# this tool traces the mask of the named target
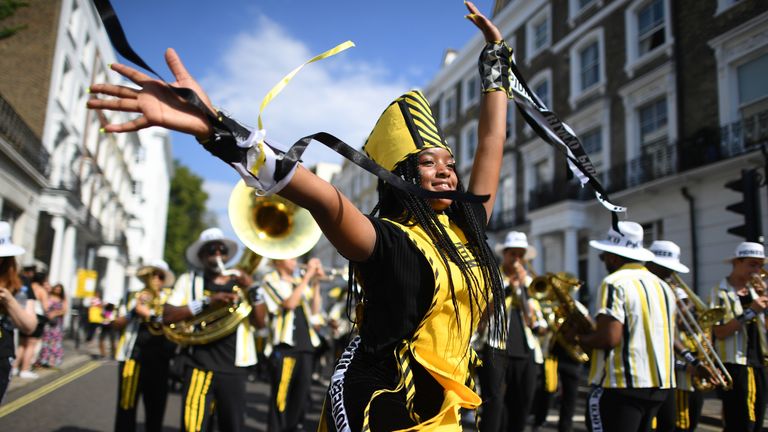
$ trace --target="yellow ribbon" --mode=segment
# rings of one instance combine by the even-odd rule
[[[258,118],[258,128],[263,130],[262,113],[271,100],[279,94],[302,68],[309,64],[337,54],[347,49],[355,46],[354,42],[348,40],[314,57],[297,67],[281,79],[265,96],[261,103]],[[256,175],[265,162],[266,158],[263,149],[264,140],[262,139],[257,143],[259,154],[258,158],[252,167],[251,172]]]

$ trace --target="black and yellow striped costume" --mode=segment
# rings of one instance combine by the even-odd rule
[[[131,318],[122,332],[118,345],[116,358],[119,362],[119,377],[117,407],[114,431],[136,431],[136,413],[140,396],[143,401],[146,419],[145,431],[161,431],[168,393],[169,363],[175,346],[162,335],[154,335],[150,333],[143,318],[137,315],[129,315]],[[134,309],[136,304],[136,296],[132,295],[126,305],[119,307],[121,315],[125,316],[127,312]],[[163,290],[160,295],[161,303],[167,298],[169,290]]]
[[[714,338],[714,346],[733,380],[733,388],[728,391],[719,391],[720,396],[723,401],[723,416],[726,431],[754,431],[761,430],[767,401],[768,380],[763,359],[768,352],[768,343],[766,335],[765,318],[764,314],[758,314],[754,320],[743,325],[741,329],[724,339]],[[711,305],[725,308],[726,313],[719,325],[726,323],[740,316],[758,294],[751,288],[746,296],[740,297],[725,277],[713,290],[710,300]]]
[[[457,267],[452,262],[446,267],[429,236],[418,226],[406,226],[390,221],[372,219],[379,240],[373,255],[360,269],[360,282],[366,293],[366,304],[359,337],[355,338],[337,363],[325,403],[322,430],[354,430],[388,431],[404,429],[460,430],[459,408],[476,409],[482,401],[474,391],[470,370],[478,361],[468,342],[476,324],[470,319],[467,289]],[[466,241],[460,229],[441,214],[440,219],[456,244],[463,245]],[[448,278],[452,278],[461,317],[461,328],[457,324],[454,307],[449,293]]]

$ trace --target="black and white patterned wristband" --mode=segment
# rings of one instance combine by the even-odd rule
[[[481,88],[483,93],[487,93],[495,91],[503,91],[509,95],[510,83],[510,67],[512,60],[512,50],[503,39],[502,41],[488,42],[484,47],[481,52],[478,62],[479,71],[481,79]]]

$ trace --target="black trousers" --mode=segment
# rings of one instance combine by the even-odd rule
[[[578,395],[578,387],[581,370],[581,364],[564,356],[560,356],[558,363],[558,373],[560,388],[560,403],[558,427],[558,432],[571,432],[573,428],[573,417],[575,413],[575,408]]]
[[[551,403],[552,398],[555,393],[547,391],[547,379],[557,379],[557,377],[547,376],[546,363],[543,364],[536,364],[537,376],[536,389],[534,395],[534,400],[531,413],[532,413],[534,418],[533,422],[534,426],[540,426],[545,422]],[[550,358],[544,361],[551,361]]]
[[[723,418],[725,426],[724,431],[731,432],[760,431],[762,427],[766,404],[766,370],[762,367],[754,367],[729,363],[725,363],[726,368],[733,379],[733,388],[728,391],[720,391],[723,407]]]
[[[14,358],[12,357],[0,357],[0,405],[6,392],[9,385],[11,377],[12,365]]]
[[[293,431],[302,429],[305,415],[309,408],[310,402],[310,391],[314,357],[313,352],[298,351],[286,346],[276,346],[270,358],[271,372],[271,381],[270,402],[268,414],[267,428],[269,432]]]
[[[502,430],[503,414],[507,414],[506,422],[508,431],[521,431],[525,429],[527,416],[531,410],[535,390],[537,373],[536,365],[531,355],[525,358],[514,358],[507,356],[504,352],[486,346],[483,353],[483,366],[478,369],[481,391],[483,400],[479,426],[480,432],[497,432]]]
[[[642,389],[615,389],[595,387],[589,393],[587,406],[586,421],[588,431],[593,432],[650,432],[652,428],[652,423],[660,408],[672,391],[671,389],[646,388]]]
[[[245,370],[241,373],[225,373],[199,369],[190,366],[186,370],[182,395],[182,431],[193,432],[212,430],[211,419],[214,413],[217,420],[218,429],[222,431],[238,432],[244,429],[244,419],[246,400],[246,393],[245,389],[247,374]]]
[[[162,431],[163,422],[168,392],[168,372],[169,358],[151,357],[140,361],[132,359],[119,363],[117,409],[114,428],[115,432],[131,432],[136,430],[136,412],[139,395],[142,398],[146,417],[144,430],[149,431]]]

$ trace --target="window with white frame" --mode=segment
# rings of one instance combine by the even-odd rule
[[[449,123],[455,121],[457,114],[457,105],[456,94],[455,90],[451,90],[445,94],[441,101],[440,116],[440,124],[444,125]]]
[[[717,63],[717,82],[718,88],[719,126],[731,126],[747,118],[768,110],[768,91],[765,77],[768,66],[768,14],[764,13],[749,20],[709,41],[709,46],[714,50],[714,57]],[[728,135],[723,137],[723,140],[734,144],[740,143],[745,132],[741,126],[734,129],[729,128]]]
[[[631,78],[637,68],[660,55],[668,52],[672,42],[672,38],[669,0],[636,0],[625,10],[627,62],[624,69]]]
[[[80,35],[79,30],[81,26],[81,11],[78,4],[78,0],[72,0],[72,7],[67,28],[68,33],[73,43],[77,43],[77,39]]]
[[[602,127],[596,127],[581,134],[581,142],[584,150],[589,156],[591,160],[595,163],[595,160],[600,157],[603,148],[602,137]]]
[[[551,110],[553,109],[552,104],[551,70],[547,69],[534,76],[530,81],[529,89],[540,99],[543,104]],[[533,131],[530,126],[526,123],[523,130],[525,135],[528,136],[532,135]]]
[[[667,126],[668,122],[667,115],[667,102],[665,97],[650,102],[643,105],[638,108],[638,112],[639,130],[640,134],[639,139],[642,151],[660,143],[666,144],[667,140]]]
[[[662,45],[665,41],[665,22],[663,0],[654,0],[639,9],[636,14],[638,33],[638,55],[642,56]]]
[[[59,102],[65,109],[69,109],[71,101],[73,87],[74,73],[72,65],[69,59],[65,57],[62,68],[61,79],[58,91],[58,98]]]
[[[541,189],[545,187],[550,183],[551,179],[551,171],[549,161],[545,159],[539,161],[534,164],[534,189]]]
[[[579,82],[580,90],[583,91],[593,86],[599,82],[600,78],[599,48],[596,41],[579,50],[579,60],[580,64],[579,73]]]
[[[751,117],[760,113],[768,112],[768,74],[768,53],[764,53],[756,58],[740,65],[736,67],[736,71],[738,94],[738,102],[739,110],[742,119]]]
[[[480,98],[480,79],[478,75],[473,71],[470,77],[463,81],[463,100],[462,109],[465,111],[472,106],[479,102]]]
[[[572,46],[570,50],[571,78],[571,94],[569,100],[572,107],[582,98],[604,91],[605,73],[604,34],[601,27],[587,34],[577,43]]]
[[[462,170],[471,166],[473,161],[478,142],[477,133],[477,121],[475,120],[466,125],[462,130],[461,137],[461,152],[460,165]]]
[[[515,190],[516,184],[515,179],[513,175],[509,175],[502,180],[501,185],[501,192],[500,197],[501,199],[500,208],[503,213],[514,211],[515,205],[516,192]]]
[[[527,41],[527,60],[529,61],[538,54],[551,45],[551,11],[548,5],[531,18],[526,25]]]

